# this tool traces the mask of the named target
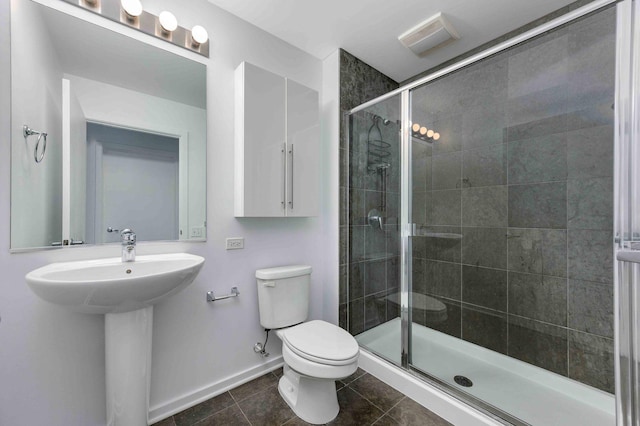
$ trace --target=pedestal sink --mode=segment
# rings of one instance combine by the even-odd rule
[[[138,256],[135,262],[123,263],[120,258],[54,263],[35,270],[26,275],[26,281],[34,293],[44,300],[56,304],[72,311],[90,314],[105,314],[107,425],[148,425],[148,417],[153,305],[176,293],[191,284],[204,264],[204,258],[195,255],[180,253],[144,256]]]

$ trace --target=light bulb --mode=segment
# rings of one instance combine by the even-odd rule
[[[130,16],[135,18],[141,15],[142,11],[142,3],[138,0],[121,0],[121,6],[125,13]]]
[[[419,131],[421,126],[419,125],[421,124],[415,123],[414,123],[412,127],[412,131],[414,132],[418,132]]]
[[[421,135],[425,135],[426,134],[428,130],[427,128],[423,126],[423,127],[420,128],[419,131]]]
[[[432,138],[435,132],[433,130],[429,129],[427,133],[426,132],[427,137]]]
[[[436,141],[440,139],[440,134],[436,132],[435,134],[434,132],[433,139],[435,141]]]
[[[171,32],[177,29],[177,19],[172,13],[167,11],[162,11],[159,16],[159,21],[162,28],[167,32]]]
[[[207,42],[208,40],[208,34],[205,28],[199,25],[195,25],[192,29],[191,32],[192,38],[195,43],[199,45]]]

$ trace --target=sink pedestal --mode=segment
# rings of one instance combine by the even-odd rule
[[[107,426],[127,426],[148,425],[148,419],[153,319],[153,305],[145,308],[123,313],[106,313],[105,318],[105,349],[106,371],[106,394]]]
[[[185,253],[175,253],[143,256],[138,256],[134,262],[122,262],[121,258],[100,259],[70,262],[53,263],[30,272],[24,277],[32,291],[45,301],[56,304],[75,312],[105,315],[105,339],[107,426],[142,426],[148,424],[153,314],[153,305],[177,293],[193,282],[204,263],[203,257]]]

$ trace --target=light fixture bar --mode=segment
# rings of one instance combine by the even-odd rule
[[[142,10],[138,16],[134,16],[126,12],[121,5],[121,0],[62,0],[67,3],[95,13],[110,20],[114,21],[135,29],[152,36],[193,52],[197,53],[205,57],[209,58],[209,44],[208,35],[206,31],[203,27],[199,26],[194,27],[195,33],[188,29],[180,26],[176,22],[175,29],[171,31],[165,31],[163,26],[161,25],[159,17]],[[158,31],[159,27],[162,31]]]

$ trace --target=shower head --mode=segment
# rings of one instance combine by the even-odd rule
[[[373,114],[372,120],[375,122],[379,120],[383,123],[382,124],[386,126],[390,124],[391,122],[391,120],[384,118],[376,114]]]

